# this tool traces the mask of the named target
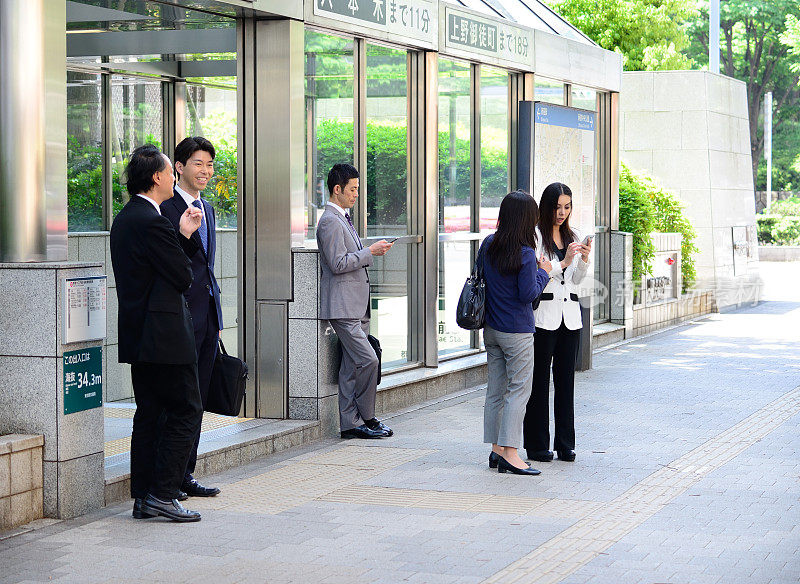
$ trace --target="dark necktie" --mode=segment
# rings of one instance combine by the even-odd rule
[[[201,217],[201,224],[198,230],[202,245],[207,256],[208,250],[207,231],[205,219],[204,214]],[[202,211],[202,205],[201,200],[197,199],[193,201],[192,205]]]
[[[202,216],[200,229],[198,229],[202,245],[207,257],[208,257],[208,239],[207,228],[204,213]],[[191,204],[202,211],[202,205],[201,200],[197,199],[192,202]],[[213,289],[209,287],[209,295],[213,297]]]
[[[359,250],[362,249],[362,245],[360,239],[357,234],[354,225],[348,212],[346,212],[345,217],[351,229],[351,231],[358,246]]]

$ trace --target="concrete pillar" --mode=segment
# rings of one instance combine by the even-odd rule
[[[64,332],[64,278],[83,278],[103,275],[102,263],[34,263],[0,263],[0,287],[3,297],[0,307],[0,394],[0,434],[35,434],[44,436],[43,465],[44,492],[43,499],[44,516],[59,518],[71,518],[101,507],[104,503],[104,422],[101,398],[102,385],[94,378],[85,380],[93,387],[86,393],[64,388],[64,369],[74,369],[79,360],[97,366],[92,372],[105,379],[105,368],[102,364],[102,339],[84,342],[65,343]],[[89,360],[82,357],[87,353],[93,355]]]

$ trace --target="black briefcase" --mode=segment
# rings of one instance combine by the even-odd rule
[[[380,384],[381,380],[381,372],[382,350],[380,343],[378,339],[372,335],[368,335],[367,339],[374,351],[378,360],[378,367],[377,384]],[[340,340],[338,347],[338,354],[340,361],[342,357],[342,346]]]
[[[378,360],[378,367],[377,384],[380,384],[381,380],[381,373],[382,349],[380,343],[378,339],[372,335],[368,335],[367,339],[375,352]]]
[[[239,416],[245,392],[248,373],[248,365],[237,357],[229,356],[220,338],[219,346],[211,377],[207,404],[205,410],[217,414],[232,416]]]

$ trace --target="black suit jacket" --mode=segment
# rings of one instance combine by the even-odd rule
[[[193,283],[185,293],[195,326],[200,328],[206,321],[209,310],[209,290],[212,293],[216,308],[217,322],[219,331],[223,329],[220,295],[220,290],[214,275],[214,267],[216,244],[216,227],[213,207],[201,198],[204,209],[206,222],[208,247],[208,253],[204,252],[198,229],[192,236],[200,251],[191,257],[191,267],[193,275]],[[161,204],[161,213],[170,220],[177,232],[180,218],[187,208],[186,202],[178,192],[174,191],[174,196]]]
[[[119,361],[128,363],[141,362],[165,364],[191,364],[197,361],[192,320],[183,293],[193,283],[189,258],[198,251],[197,243],[180,235],[166,218],[160,215],[150,202],[137,195],[132,197],[114,220],[110,235],[111,259],[115,277],[119,308],[118,314],[119,338]]]

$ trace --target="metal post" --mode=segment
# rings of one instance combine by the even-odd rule
[[[46,259],[45,142],[45,11],[44,0],[3,0],[0,4],[0,261],[40,261]]]
[[[709,42],[709,71],[715,73],[720,73],[720,0],[710,0]]]
[[[769,92],[765,94],[764,115],[764,136],[765,144],[764,149],[767,165],[766,188],[766,198],[765,213],[769,213],[772,195],[772,143],[773,93]]]

